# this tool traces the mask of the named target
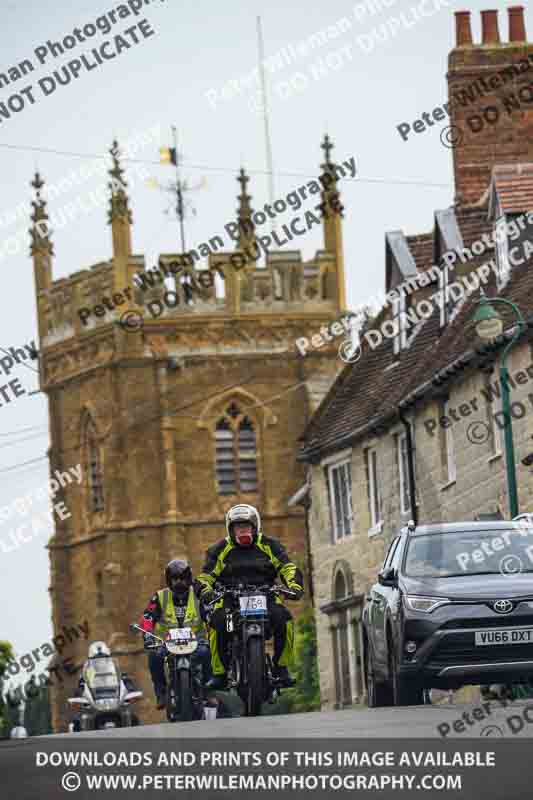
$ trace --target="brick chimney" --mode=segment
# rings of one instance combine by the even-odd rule
[[[524,6],[513,6],[508,9],[509,25],[509,42],[526,42],[526,35],[524,17]]]
[[[500,39],[498,27],[498,10],[486,10],[481,12],[482,22],[482,44],[486,45],[491,44],[500,43]]]
[[[456,47],[460,47],[467,46],[472,44],[472,36],[470,18],[470,11],[461,11],[455,12],[456,28]]]
[[[492,169],[495,164],[533,162],[533,137],[529,134],[533,127],[533,104],[529,87],[533,84],[533,43],[528,43],[524,23],[524,10],[522,6],[508,7],[509,25],[509,42],[501,42],[498,27],[498,12],[493,10],[481,11],[482,39],[480,43],[472,41],[469,11],[455,12],[456,46],[449,54],[448,67],[448,91],[450,102],[450,122],[458,142],[453,151],[456,202],[465,205],[475,205],[480,201],[488,186]],[[512,74],[508,74],[519,61],[522,66]]]

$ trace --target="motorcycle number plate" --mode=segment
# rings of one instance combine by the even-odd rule
[[[169,637],[171,641],[182,642],[187,642],[191,640],[192,636],[192,632],[190,628],[174,628],[169,631]]]
[[[267,608],[267,598],[263,595],[250,595],[250,596],[239,597],[240,603],[241,615],[262,614],[266,614]]]

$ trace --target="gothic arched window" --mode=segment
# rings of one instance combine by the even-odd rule
[[[87,470],[90,493],[90,507],[92,512],[99,512],[104,510],[104,501],[103,478],[100,455],[100,448],[98,443],[96,430],[93,420],[89,419],[86,426],[87,462]]]
[[[236,404],[232,402],[228,407],[223,417],[218,420],[215,429],[216,463],[216,476],[219,494],[223,495],[247,493],[255,493],[258,489],[256,455],[256,437],[253,423],[247,416],[243,415]]]

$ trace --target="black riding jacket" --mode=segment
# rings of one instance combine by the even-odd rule
[[[285,550],[279,541],[260,533],[254,535],[253,544],[248,547],[237,545],[230,536],[208,548],[206,559],[203,569],[195,581],[195,589],[200,596],[205,591],[210,591],[217,581],[227,585],[234,585],[241,583],[258,585],[263,584],[273,585],[278,580],[283,581],[288,588],[295,590],[303,590],[303,576],[301,571],[289,558]]]

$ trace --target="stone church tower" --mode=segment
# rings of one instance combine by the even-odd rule
[[[49,543],[51,570],[50,590],[55,634],[88,620],[90,641],[106,640],[123,669],[130,673],[146,694],[138,709],[142,722],[161,721],[163,712],[157,712],[141,639],[128,631],[129,622],[138,620],[151,594],[164,585],[164,567],[172,557],[188,558],[195,573],[201,568],[207,547],[225,535],[224,514],[233,503],[248,502],[260,508],[265,533],[279,538],[296,561],[308,568],[304,509],[288,502],[305,482],[304,468],[296,460],[298,437],[343,364],[337,354],[340,338],[302,358],[294,344],[299,337],[310,338],[345,309],[341,213],[338,203],[328,204],[337,189],[335,165],[330,161],[331,144],[326,136],[321,176],[330,175],[315,200],[328,203],[322,222],[325,246],[307,263],[295,249],[267,253],[265,268],[258,268],[249,254],[255,236],[245,174],[241,170],[238,218],[243,230],[236,250],[248,253],[246,267],[238,271],[228,261],[235,251],[210,253],[207,266],[224,274],[224,291],[215,285],[192,294],[183,275],[171,279],[178,301],[154,319],[147,313],[146,304],[157,300],[168,287],[161,284],[143,292],[132,278],[145,270],[144,256],[132,254],[132,215],[116,142],[112,149],[109,222],[112,235],[112,258],[59,280],[52,281],[53,251],[41,176],[36,174],[31,231],[40,345],[40,384],[49,401],[51,445],[49,452],[51,474],[82,464],[82,485],[67,485],[56,498],[65,502],[72,516],[56,523],[55,534]],[[71,669],[87,657],[87,641],[80,639],[68,644],[56,663],[70,657],[69,670],[61,666],[51,687],[53,722],[55,731],[66,730],[69,715],[66,702],[80,676]],[[118,321],[126,314],[143,314],[143,327],[128,327]],[[165,254],[159,263],[175,262],[180,255]],[[95,309],[85,324],[78,310]],[[311,206],[303,202],[301,215]],[[189,271],[200,276],[196,265]]]

